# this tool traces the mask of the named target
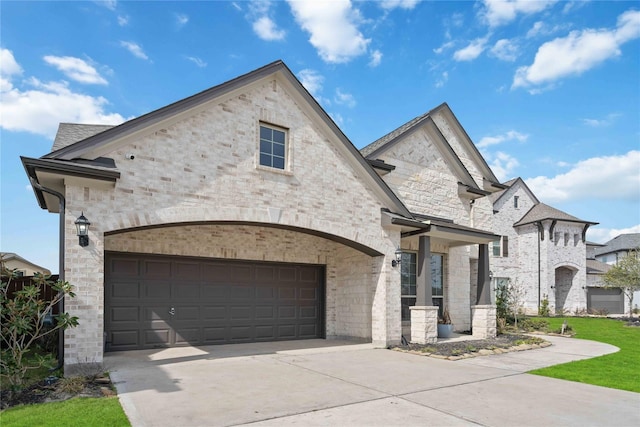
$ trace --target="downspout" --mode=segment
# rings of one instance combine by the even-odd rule
[[[60,193],[54,190],[45,187],[38,183],[33,177],[29,177],[32,186],[41,191],[51,194],[59,199],[59,277],[59,281],[64,282],[65,278],[64,262],[65,248],[65,212],[66,206],[65,197]],[[64,366],[64,329],[60,328],[58,334],[58,348],[57,353],[58,365],[51,370],[58,370]],[[58,301],[58,315],[64,314],[64,297]]]

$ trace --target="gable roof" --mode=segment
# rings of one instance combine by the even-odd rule
[[[394,146],[405,136],[423,127],[427,127],[432,135],[436,145],[463,184],[470,192],[482,195],[486,195],[504,188],[499,182],[482,156],[479,152],[458,120],[451,110],[447,103],[443,103],[437,107],[409,121],[375,141],[361,149],[361,153],[368,159],[375,160],[378,155]],[[448,121],[457,135],[460,142],[467,150],[483,177],[482,189],[479,187],[471,175],[440,130],[432,117],[437,113],[442,113]]]
[[[617,236],[606,243],[605,243],[603,247],[596,249],[595,254],[596,256],[601,255],[622,251],[626,251],[634,249],[640,247],[640,233],[629,233],[627,234],[622,234]]]
[[[97,134],[114,127],[113,125],[78,124],[72,123],[60,123],[58,129],[52,149],[52,151],[56,151]]]
[[[612,265],[606,264],[606,263],[591,259],[586,259],[587,274],[605,274],[608,270],[612,268]]]
[[[543,203],[538,203],[531,208],[521,219],[514,224],[514,226],[520,226],[542,221],[547,220],[553,220],[593,225],[597,224],[599,223],[582,220]]]
[[[494,205],[498,203],[502,197],[506,195],[506,194],[510,188],[517,184],[521,185],[530,196],[535,204],[541,203],[540,202],[535,195],[526,184],[522,178],[518,177],[507,181],[502,184],[505,188],[498,191],[488,196]]]
[[[401,215],[412,218],[411,214],[397,195],[393,192],[314,98],[304,87],[282,60],[278,60],[255,70],[141,116],[93,134],[98,128],[92,125],[81,128],[74,128],[62,125],[63,136],[59,138],[58,148],[54,142],[54,151],[42,156],[40,160],[49,160],[69,162],[77,162],[82,159],[94,161],[114,149],[118,144],[141,135],[152,130],[156,127],[165,126],[179,120],[186,115],[193,114],[193,110],[221,97],[243,89],[247,85],[272,76],[280,76],[294,91],[317,115],[347,151],[356,168],[367,182],[369,181],[388,206]],[[81,134],[89,136],[68,145],[64,145],[72,136]],[[34,187],[38,200],[45,200],[41,190]],[[32,163],[35,170],[38,166]]]
[[[0,256],[4,261],[15,260],[31,266],[34,271],[40,272],[44,274],[50,274],[50,270],[31,262],[15,253],[9,252],[0,252]]]

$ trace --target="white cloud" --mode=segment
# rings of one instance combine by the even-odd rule
[[[374,50],[371,54],[371,59],[368,65],[374,68],[380,65],[383,55],[379,50]]]
[[[444,86],[448,80],[449,76],[447,71],[444,71],[441,75],[441,77],[436,81],[435,86],[436,88],[440,88]]]
[[[592,127],[605,127],[611,125],[617,118],[622,115],[619,113],[609,113],[605,118],[601,119],[592,119],[586,118],[581,121],[586,125]]]
[[[201,68],[203,68],[207,66],[207,63],[202,60],[201,58],[197,57],[190,56],[186,56],[186,59],[192,62],[196,65]]]
[[[127,15],[120,15],[117,17],[117,21],[119,26],[125,26],[129,24],[129,19],[131,18]]]
[[[590,158],[577,163],[568,172],[552,177],[539,176],[525,180],[527,184],[538,197],[548,203],[585,199],[619,199],[633,201],[640,201],[640,151],[631,151],[625,154]]]
[[[237,3],[239,2],[231,2],[232,6],[238,11],[242,11],[242,7]]]
[[[454,60],[459,61],[470,61],[475,59],[486,49],[487,37],[483,38],[478,38],[472,41],[465,47],[456,51],[453,56]]]
[[[48,55],[43,58],[46,63],[55,67],[62,72],[69,78],[81,83],[92,84],[99,84],[106,85],[108,84],[107,80],[102,77],[94,67],[83,60],[79,58],[67,56],[56,56]]]
[[[12,51],[8,49],[2,48],[0,51],[0,76],[4,77],[8,77],[21,74],[23,70],[22,69],[15,59]]]
[[[297,76],[304,87],[315,97],[317,97],[322,89],[322,85],[324,81],[324,77],[314,70],[308,69],[304,69],[299,72]]]
[[[390,10],[398,8],[409,10],[414,8],[418,4],[419,0],[381,0],[380,5],[383,9]]]
[[[350,0],[339,0],[328,2],[320,2],[312,1],[306,2],[290,0],[288,2],[299,25],[311,35],[309,41],[318,51],[320,57],[325,61],[331,63],[345,63],[356,57],[366,53],[370,39],[366,39],[358,29],[358,25],[362,20],[357,9],[353,8]]]
[[[117,0],[97,0],[96,3],[101,5],[113,11],[114,10],[117,8]]]
[[[189,15],[176,13],[175,15],[176,21],[178,28],[182,28],[184,26],[189,22],[189,17],[187,16]]]
[[[611,58],[621,55],[620,46],[623,44],[640,36],[640,11],[629,10],[618,17],[617,28],[610,30],[602,30],[587,29],[580,31],[572,31],[567,37],[557,38],[539,47],[532,65],[518,68],[514,77],[512,88],[525,87],[548,84],[566,76],[579,75],[588,70]]]
[[[512,172],[520,165],[517,159],[503,152],[497,152],[494,157],[486,155],[485,154],[485,158],[490,158],[490,167],[500,182],[503,182],[511,178],[512,178]]]
[[[437,54],[441,54],[444,50],[452,48],[455,44],[455,42],[453,41],[450,41],[443,43],[440,47],[433,49],[433,52]]]
[[[278,27],[274,20],[270,16],[270,11],[272,2],[268,0],[253,0],[249,2],[247,19],[252,22],[252,27],[255,33],[262,39],[268,41],[275,41],[282,40],[286,37],[286,32]],[[242,10],[239,6],[235,5],[238,10]]]
[[[135,56],[141,59],[147,60],[149,59],[148,57],[143,50],[141,46],[134,42],[124,41],[120,41],[120,45],[125,48],[131,53]]]
[[[262,39],[268,41],[280,40],[284,39],[286,32],[283,30],[279,29],[272,19],[267,16],[263,16],[256,20],[253,24],[253,29],[256,34]]]
[[[540,0],[536,1],[526,0],[484,0],[484,7],[480,13],[486,22],[491,27],[496,27],[511,22],[516,18],[518,14],[522,14],[526,15],[540,12],[555,3],[555,0]]]
[[[343,92],[338,87],[335,94],[334,101],[338,104],[342,105],[346,105],[347,107],[351,108],[355,107],[356,103],[354,96],[351,94]]]
[[[491,55],[496,57],[501,60],[511,62],[515,61],[518,57],[519,49],[518,45],[514,42],[510,40],[506,39],[499,39],[495,44],[490,50]]]
[[[512,130],[506,132],[506,133],[494,136],[485,136],[476,144],[478,148],[485,148],[494,145],[500,144],[504,142],[513,141],[524,142],[528,139],[529,135],[525,134]]]
[[[640,223],[627,228],[617,229],[612,229],[596,227],[590,227],[587,231],[587,240],[597,243],[605,243],[622,234],[640,233]]]
[[[30,88],[23,90],[12,86],[10,82],[2,88],[2,102],[0,106],[0,126],[6,130],[19,132],[23,131],[42,135],[53,138],[60,122],[90,123],[95,124],[119,124],[125,120],[119,113],[106,113],[105,108],[109,102],[103,97],[94,97],[72,91],[66,82],[52,82],[44,83],[32,77],[27,79],[25,83]]]

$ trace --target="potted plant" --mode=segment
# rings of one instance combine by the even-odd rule
[[[438,338],[450,338],[453,333],[453,327],[450,316],[447,309],[445,308],[441,317],[439,317],[437,326],[438,330]]]

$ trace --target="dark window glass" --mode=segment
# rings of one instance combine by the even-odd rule
[[[508,236],[503,236],[502,239],[502,256],[504,257],[508,257],[509,252],[508,247]]]
[[[443,296],[443,255],[437,254],[432,254],[431,259],[431,268],[432,290],[432,296]]]
[[[285,169],[285,132],[274,129],[264,126],[260,126],[260,165],[281,169]]]
[[[414,306],[416,302],[416,269],[417,253],[409,253],[402,253],[401,264],[400,263],[401,272],[401,296],[402,294],[401,303],[401,312],[402,320],[406,321],[410,320],[410,306]]]

